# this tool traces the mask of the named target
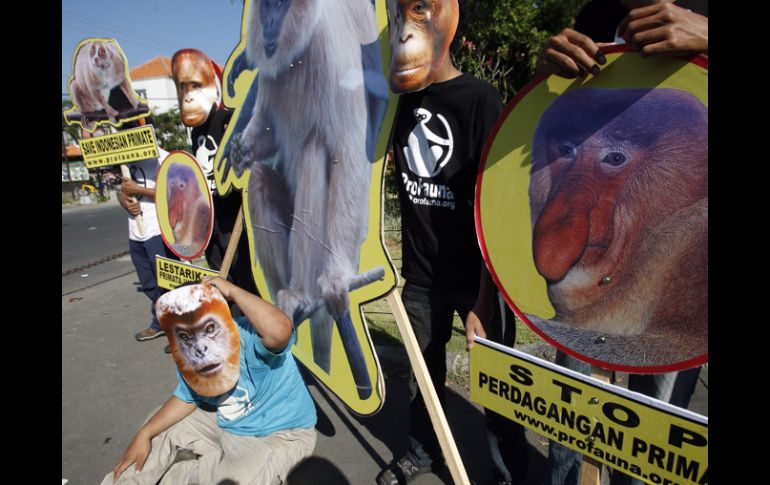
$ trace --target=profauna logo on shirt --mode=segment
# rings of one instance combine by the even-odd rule
[[[407,146],[403,148],[405,158],[409,169],[417,176],[429,178],[436,176],[451,158],[454,144],[453,135],[446,119],[440,114],[435,115],[438,121],[434,121],[434,114],[423,108],[415,108],[414,113],[417,123],[408,136]],[[440,129],[445,133],[447,137],[442,137],[434,131]]]

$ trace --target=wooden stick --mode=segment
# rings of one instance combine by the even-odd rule
[[[581,466],[579,485],[601,485],[601,480],[602,464],[587,455],[584,455]],[[601,380],[605,382],[610,382],[611,375],[611,371],[596,367],[592,367],[591,377]]]
[[[398,291],[394,289],[386,298],[402,335],[409,359],[439,442],[454,483],[460,485],[469,485],[470,483],[443,411],[441,407],[420,349]]]
[[[145,232],[143,222],[143,216],[141,214],[134,216],[137,226],[137,231],[139,236],[144,236]],[[128,166],[122,163],[121,168],[122,177],[125,179],[132,179]]]
[[[242,233],[243,227],[243,206],[242,204],[238,211],[238,216],[229,239],[228,244],[219,273],[222,278],[226,279],[235,254],[236,249]]]

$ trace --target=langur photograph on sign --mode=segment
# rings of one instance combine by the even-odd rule
[[[150,110],[146,100],[139,98],[132,88],[127,59],[115,39],[99,38],[89,38],[80,42],[73,57],[72,75],[68,82],[68,90],[74,106],[65,112],[65,120],[69,125],[78,124],[86,131],[93,132],[98,124],[108,124],[117,127],[126,122],[150,115]]]
[[[382,296],[395,286],[396,276],[381,239],[381,193],[385,137],[383,126],[389,95],[379,40],[385,27],[384,2],[370,0],[321,0],[273,2],[254,0],[244,2],[243,37],[224,68],[225,105],[236,109],[215,159],[216,188],[224,194],[233,187],[243,192],[246,231],[249,237],[254,278],[261,293],[290,316],[299,333],[294,353],[311,372],[355,412],[364,415],[375,413],[382,405],[384,386],[379,366],[359,305]]]
[[[157,189],[156,204],[161,234],[166,245],[175,254],[182,259],[191,260],[199,257],[205,249],[211,236],[213,224],[213,212],[211,195],[204,175],[197,161],[188,153],[181,151],[172,151],[160,167],[157,178]]]
[[[479,174],[477,193],[477,229],[485,257],[506,297],[522,319],[549,342],[580,359],[601,367],[630,372],[659,372],[686,369],[708,361],[708,133],[707,62],[703,57],[689,61],[675,58],[647,59],[622,47],[604,48],[612,62],[598,77],[580,82],[553,77],[534,80],[508,107]],[[514,126],[522,133],[515,139],[508,138]]]

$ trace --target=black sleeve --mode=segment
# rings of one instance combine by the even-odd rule
[[[595,42],[610,42],[614,41],[616,31],[619,24],[627,14],[628,10],[622,6],[618,0],[593,0],[584,6],[579,13],[576,18],[574,29],[575,30],[588,36]]]
[[[502,99],[498,91],[491,85],[487,84],[483,95],[478,102],[476,116],[477,123],[475,125],[475,150],[474,157],[478,164],[480,163],[487,140],[503,110],[503,106]]]

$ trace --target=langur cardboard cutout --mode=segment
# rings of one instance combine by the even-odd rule
[[[72,64],[72,74],[68,82],[68,91],[74,106],[65,111],[65,120],[69,125],[80,124],[83,129],[93,132],[98,124],[109,124],[119,128],[124,122],[135,120],[150,115],[150,110],[146,100],[139,98],[132,88],[127,60],[120,47],[114,39],[104,38],[89,38],[80,42],[75,51]]]
[[[459,0],[387,0],[389,24],[389,35],[391,51],[390,78],[390,87],[396,93],[405,93],[419,91],[432,84],[439,68],[449,54],[449,48],[456,32],[459,21]]]
[[[236,110],[215,159],[217,190],[224,194],[232,188],[242,191],[254,276],[261,295],[278,306],[292,319],[298,333],[298,343],[293,349],[294,355],[356,414],[367,415],[377,412],[383,404],[384,383],[361,310],[362,303],[380,298],[396,286],[396,277],[382,240],[382,187],[385,147],[393,110],[386,113],[389,95],[382,59],[388,59],[384,0],[321,0],[272,2],[248,0],[244,4],[242,38],[224,67],[225,105]]]
[[[168,339],[173,358],[187,384],[198,394],[205,397],[215,397],[223,394],[234,388],[240,375],[240,336],[225,299],[215,287],[207,284],[196,284],[178,288],[162,295],[156,303],[157,316],[160,324]]]
[[[536,78],[507,107],[487,145],[477,181],[476,224],[482,252],[495,281],[518,316],[546,340],[579,359],[603,368],[638,373],[672,372],[707,362],[708,312],[708,67],[706,58],[683,59],[664,56],[644,58],[624,45],[603,48],[608,61],[599,76],[573,80],[553,76]]]
[[[213,226],[213,214],[212,199],[206,179],[197,161],[189,154],[183,151],[172,151],[162,163],[157,176],[156,208],[162,237],[167,246],[180,258],[186,260],[196,259],[203,253],[211,237]]]

